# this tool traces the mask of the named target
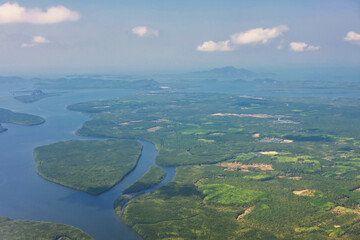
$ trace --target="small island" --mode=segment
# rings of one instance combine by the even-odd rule
[[[45,119],[39,116],[32,115],[30,114],[20,113],[14,112],[10,110],[2,108],[0,108],[0,123],[10,123],[20,125],[28,126],[37,125],[41,124],[45,122]],[[3,132],[7,130],[7,129],[3,127],[0,124],[0,132]]]
[[[136,165],[140,155],[142,147],[139,142],[128,140],[107,140],[103,141],[99,140],[72,140],[61,142],[39,147],[34,150],[34,155],[36,162],[36,169],[39,175],[50,181],[78,190],[94,195],[98,195],[112,187],[126,176]]]
[[[33,221],[23,220],[15,220],[5,217],[0,216],[0,239],[5,240],[16,240],[31,239],[54,240],[74,240],[78,239],[89,240],[94,240],[91,236],[77,228],[67,225],[48,222]]]
[[[28,95],[21,95],[13,97],[15,98],[15,99],[24,103],[32,103],[40,100],[44,98],[56,96],[58,96],[58,94],[54,93],[45,93],[41,90],[34,90]]]

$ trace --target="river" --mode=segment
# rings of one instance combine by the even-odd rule
[[[142,153],[135,169],[118,184],[108,191],[98,196],[94,196],[59,185],[45,180],[38,175],[35,170],[35,162],[33,158],[33,149],[38,146],[71,139],[93,139],[75,135],[74,132],[79,129],[84,121],[88,120],[87,116],[81,113],[66,110],[66,106],[75,103],[106,98],[119,97],[140,92],[133,90],[84,90],[67,92],[59,96],[49,98],[30,104],[24,104],[14,100],[11,91],[18,90],[18,86],[7,86],[6,88],[2,87],[0,91],[0,107],[41,116],[47,120],[44,124],[36,126],[21,126],[10,124],[2,124],[9,130],[0,134],[0,188],[1,192],[0,201],[0,215],[16,219],[34,220],[68,224],[77,227],[90,234],[93,238],[101,240],[126,239],[141,239],[134,231],[119,220],[113,209],[113,201],[121,195],[122,191],[144,175],[151,165],[155,165],[155,158],[157,154],[155,146],[149,142],[138,140],[143,146]],[[166,178],[157,186],[147,191],[152,191],[170,182],[175,174],[175,168],[163,168],[167,173]]]

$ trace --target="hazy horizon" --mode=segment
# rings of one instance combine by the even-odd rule
[[[209,69],[217,67],[232,66],[254,70],[268,69],[357,68],[360,62],[360,2],[354,0],[336,1],[303,1],[299,2],[279,0],[275,1],[208,1],[202,0],[194,2],[154,1],[150,3],[144,0],[134,1],[78,1],[58,0],[49,2],[44,0],[29,1],[0,1],[0,52],[0,75],[50,75],[91,73],[125,74],[142,73],[148,74],[159,73],[178,73]]]

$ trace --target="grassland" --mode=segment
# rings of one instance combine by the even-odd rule
[[[169,184],[152,193],[139,196],[133,199],[122,209],[122,201],[115,202],[115,209],[120,218],[146,239],[327,239],[332,238],[357,239],[360,234],[360,130],[360,107],[341,99],[326,102],[314,100],[303,103],[295,99],[286,99],[270,98],[264,99],[222,94],[184,93],[161,94],[157,93],[116,99],[96,101],[71,105],[68,109],[87,113],[91,119],[78,130],[78,134],[88,136],[144,139],[154,143],[158,150],[157,163],[164,166],[177,166],[176,178]]]
[[[99,194],[109,189],[117,183],[136,166],[139,157],[141,152],[141,146],[138,142],[126,140],[88,141],[73,140],[62,142],[39,147],[34,150],[34,155],[36,162],[37,173],[46,179],[68,187],[83,191],[95,195]]]
[[[38,116],[33,115],[29,114],[21,113],[17,113],[6,109],[0,108],[0,123],[11,123],[21,125],[29,126],[34,125],[38,125],[44,123],[45,121],[44,119]]]
[[[125,194],[140,192],[155,186],[161,182],[165,177],[166,176],[166,172],[161,168],[156,166],[151,166],[149,170],[139,179],[133,184],[122,192]]]
[[[78,229],[74,227],[62,224],[57,224],[48,222],[44,222],[21,220],[13,220],[9,218],[5,217],[0,217],[0,239],[5,240],[22,240],[26,239],[49,240],[92,240],[93,238],[87,234]]]

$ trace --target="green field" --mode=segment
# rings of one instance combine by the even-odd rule
[[[29,239],[46,240],[92,240],[93,238],[87,234],[76,228],[71,226],[62,224],[58,224],[47,222],[30,221],[24,220],[13,220],[9,218],[5,217],[0,217],[0,239],[5,240],[22,240]]]
[[[11,123],[15,124],[28,126],[41,124],[45,122],[45,120],[41,117],[29,114],[21,113],[17,113],[6,109],[0,108],[0,123]],[[0,129],[2,128],[1,126]]]
[[[99,194],[109,189],[117,183],[136,166],[139,157],[141,152],[141,146],[138,142],[126,140],[88,141],[73,140],[62,142],[39,147],[34,150],[34,155],[36,162],[36,168],[38,173],[46,179],[68,187],[83,191],[95,195]]]
[[[140,192],[153,187],[160,183],[165,177],[166,176],[166,172],[161,168],[156,166],[151,166],[149,170],[139,179],[133,184],[122,192],[125,194]]]

